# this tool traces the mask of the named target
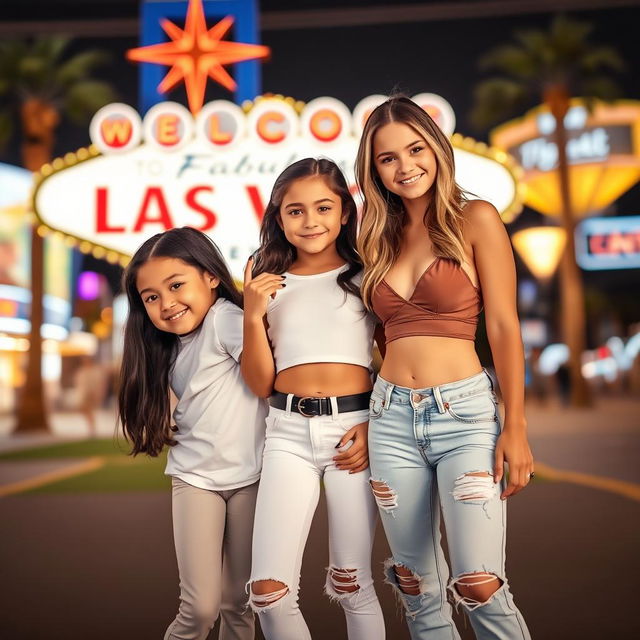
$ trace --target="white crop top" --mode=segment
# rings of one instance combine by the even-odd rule
[[[358,365],[371,369],[374,325],[373,316],[367,312],[361,300],[352,294],[347,294],[337,284],[337,276],[349,266],[343,266],[324,273],[309,275],[297,275],[286,272],[285,288],[278,291],[273,299],[269,301],[267,309],[268,335],[273,348],[276,372],[298,365],[312,363],[342,363]],[[361,279],[361,272],[353,280],[358,286]]]

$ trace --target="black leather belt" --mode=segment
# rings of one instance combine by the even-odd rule
[[[309,417],[325,415],[332,415],[332,410],[331,401],[330,397],[312,397],[308,396],[304,397],[293,396],[291,404],[291,411],[301,414],[305,417]],[[362,393],[336,397],[338,411],[342,413],[361,410],[368,409],[371,392],[367,391]],[[270,405],[279,409],[286,410],[288,394],[275,391],[269,398]]]

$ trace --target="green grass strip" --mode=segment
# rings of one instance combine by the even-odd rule
[[[104,467],[94,471],[42,486],[29,491],[24,494],[71,494],[169,490],[171,485],[171,478],[164,475],[166,460],[164,455],[154,459],[143,458],[121,460],[116,458],[108,459]]]
[[[127,442],[122,439],[110,438],[106,439],[91,439],[60,443],[39,447],[30,448],[0,454],[0,460],[34,460],[52,458],[66,458],[102,456],[127,456],[130,448]]]
[[[163,474],[166,463],[166,450],[156,458],[140,455],[134,458],[128,455],[129,445],[122,439],[107,438],[109,439],[91,439],[61,443],[0,454],[0,461],[32,461],[54,459],[88,458],[98,456],[105,459],[105,465],[97,470],[57,481],[26,491],[20,495],[35,494],[62,494],[168,490],[171,485],[171,478]]]

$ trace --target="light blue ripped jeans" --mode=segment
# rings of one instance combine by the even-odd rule
[[[447,598],[447,588],[452,600],[466,609],[478,640],[530,640],[530,634],[509,590],[505,570],[506,503],[500,499],[501,486],[493,483],[494,450],[501,429],[490,377],[484,371],[469,378],[431,388],[413,389],[397,386],[378,376],[373,392],[370,406],[369,451],[372,485],[393,557],[385,563],[386,581],[393,586],[404,607],[412,640],[459,640]],[[461,596],[456,585],[495,581],[496,575],[503,584],[485,603]],[[440,524],[441,510],[444,517],[453,579],[449,579],[449,572],[441,545]],[[399,577],[393,567],[401,567],[400,573],[411,573],[410,577]],[[401,585],[408,591],[419,589],[418,595],[410,595],[400,590]]]

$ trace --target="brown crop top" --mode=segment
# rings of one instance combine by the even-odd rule
[[[383,280],[375,289],[372,298],[372,308],[383,324],[386,343],[406,336],[439,336],[474,340],[479,316],[482,309],[482,299],[480,289],[473,285],[467,273],[453,260],[446,258],[436,258],[423,273],[419,280],[411,297],[407,301],[400,296]]]

